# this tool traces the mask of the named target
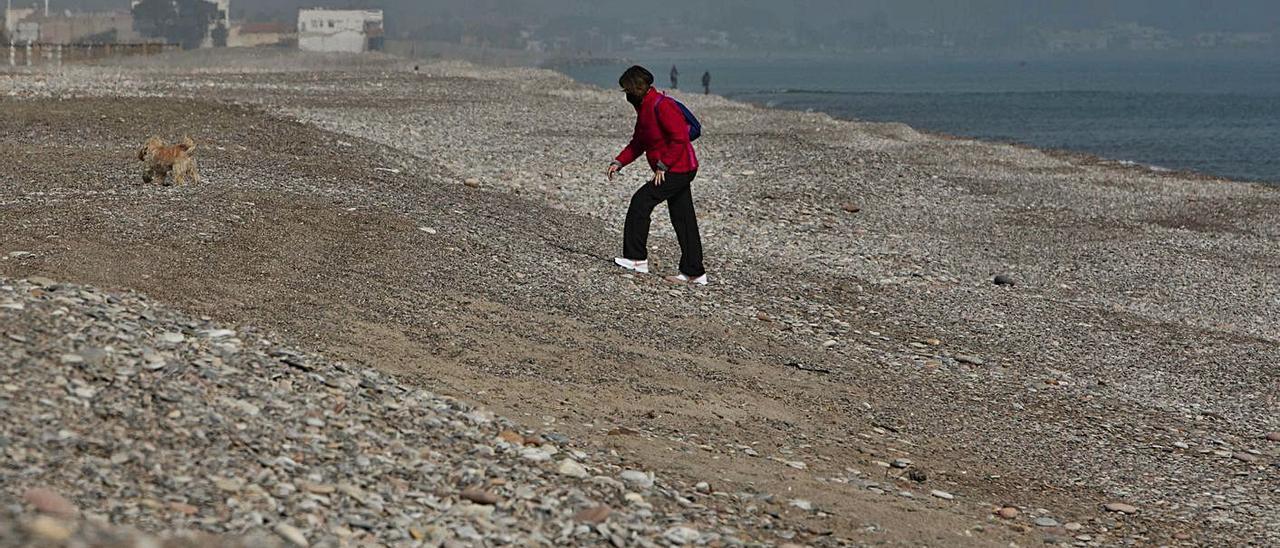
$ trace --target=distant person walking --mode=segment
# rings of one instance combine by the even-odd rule
[[[681,251],[678,275],[666,278],[670,282],[706,285],[708,281],[703,264],[702,248],[690,183],[695,179],[699,165],[691,139],[692,126],[683,109],[677,102],[652,86],[654,79],[652,73],[640,66],[632,66],[618,79],[628,102],[636,108],[637,116],[634,133],[630,142],[609,166],[607,176],[611,182],[616,174],[643,154],[653,172],[652,178],[634,193],[626,216],[623,239],[623,256],[615,259],[615,264],[640,273],[649,273],[647,246],[652,211],[663,201],[667,202],[671,220]]]
[[[670,76],[671,88],[674,90],[678,90],[678,79],[679,73],[675,65],[671,66]]]
[[[704,95],[709,95],[710,90],[711,76],[707,70],[702,77],[702,84],[704,88]]]

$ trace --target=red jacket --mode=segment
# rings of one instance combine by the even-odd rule
[[[637,110],[637,120],[633,136],[630,142],[615,159],[623,167],[636,160],[641,154],[645,155],[652,169],[678,173],[697,171],[699,163],[689,137],[689,126],[678,106],[652,87]]]

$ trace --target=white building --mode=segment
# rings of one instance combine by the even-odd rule
[[[11,42],[19,44],[40,42],[40,24],[35,21],[19,21],[14,31],[9,34]]]
[[[29,17],[34,16],[38,11],[34,8],[12,8],[10,1],[6,6],[4,17],[4,30],[10,36],[16,36],[20,22]]]
[[[383,10],[349,10],[301,9],[298,18],[298,48],[305,51],[362,53],[383,49]]]

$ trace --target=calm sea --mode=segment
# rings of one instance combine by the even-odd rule
[[[917,128],[950,134],[1082,152],[1169,169],[1186,169],[1236,179],[1280,184],[1280,60],[1122,61],[860,61],[784,59],[651,59],[638,60],[657,75],[659,87],[669,87],[668,74],[673,62],[679,67],[681,89],[699,89],[702,72],[711,71],[713,93],[778,108],[819,111],[850,119],[903,122]],[[613,89],[625,64],[559,68],[575,79]]]

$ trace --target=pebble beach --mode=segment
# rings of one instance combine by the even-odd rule
[[[679,95],[705,123],[695,195],[712,287],[669,286],[679,249],[659,207],[650,244],[656,276],[637,276],[614,268],[627,200],[645,175],[632,167],[608,184],[604,169],[630,134],[633,112],[617,92],[584,86],[554,72],[396,59],[229,53],[177,54],[56,70],[0,73],[0,414],[0,546],[105,546],[107,537],[195,546],[734,545],[1266,545],[1280,543],[1280,264],[1280,188],[1156,171],[1101,159],[922,133],[903,125],[837,120],[823,114],[770,110],[711,96]],[[173,187],[141,184],[135,148],[151,134],[197,140],[202,183]]]

